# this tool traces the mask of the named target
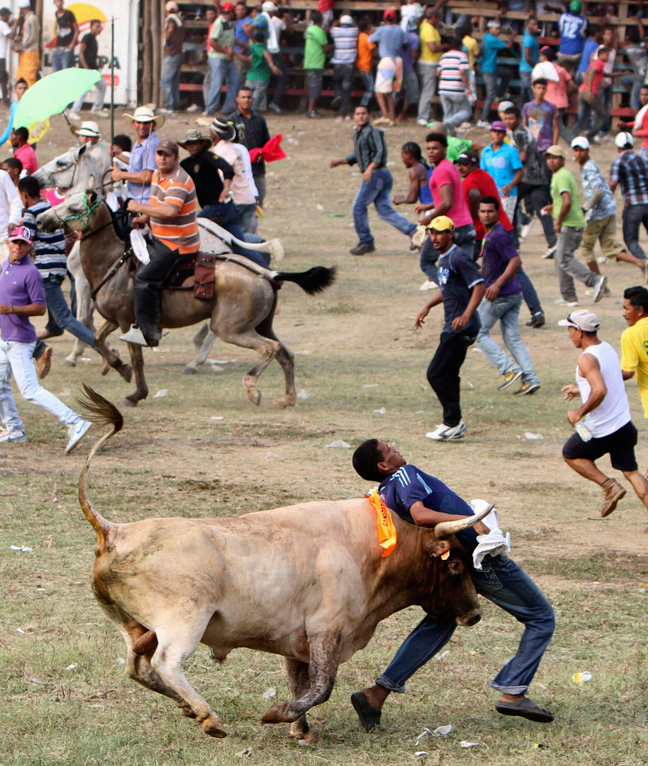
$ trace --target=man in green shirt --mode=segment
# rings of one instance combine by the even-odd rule
[[[323,116],[316,109],[316,103],[321,93],[323,78],[323,72],[326,56],[326,51],[331,50],[333,46],[329,44],[327,35],[321,26],[323,17],[321,12],[313,11],[311,15],[312,24],[306,29],[305,36],[306,41],[303,66],[306,73],[306,80],[309,92],[307,118],[319,119]]]
[[[555,222],[554,227],[558,238],[555,262],[563,302],[570,306],[578,306],[578,299],[574,282],[574,277],[593,289],[594,302],[598,302],[602,298],[607,282],[607,277],[593,272],[575,258],[574,253],[580,246],[586,222],[580,205],[578,188],[573,174],[565,168],[565,153],[562,147],[553,144],[545,152],[548,166],[552,173],[551,190],[553,205],[547,205],[542,212],[553,216]]]
[[[448,135],[448,128],[446,124],[442,122],[432,122],[428,123],[429,132],[441,133],[446,136],[448,143],[446,157],[450,162],[454,164],[456,160],[461,154],[470,149],[480,154],[484,146],[472,140]]]
[[[222,109],[223,114],[227,116],[234,111],[236,98],[239,86],[239,74],[234,59],[235,26],[234,21],[235,9],[232,2],[227,0],[221,4],[221,14],[212,25],[208,41],[208,57],[211,75],[211,82],[205,114],[209,116],[213,115],[219,110],[219,106],[222,86],[226,83],[227,89],[226,99]]]
[[[251,89],[253,93],[253,99],[252,110],[258,112],[266,97],[271,73],[280,76],[282,71],[275,66],[271,54],[267,51],[266,37],[263,32],[257,31],[252,24],[247,24],[243,26],[250,39],[250,58],[251,65],[244,86]]]

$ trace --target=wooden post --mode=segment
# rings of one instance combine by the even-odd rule
[[[149,103],[152,99],[152,83],[151,60],[151,38],[150,34],[151,22],[151,0],[143,0],[142,5],[142,20],[141,43],[140,49],[142,60],[142,70],[141,91],[140,95],[141,103]]]
[[[152,74],[152,95],[151,100],[159,107],[160,103],[161,54],[161,0],[149,0],[152,6],[151,19],[151,40],[152,60],[151,64]]]

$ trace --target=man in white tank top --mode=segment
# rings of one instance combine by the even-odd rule
[[[582,420],[586,427],[573,434],[563,447],[563,457],[566,463],[581,476],[600,485],[605,493],[601,517],[608,516],[627,492],[615,479],[609,478],[597,468],[595,461],[608,453],[613,468],[622,472],[632,485],[637,495],[648,509],[648,481],[639,473],[634,451],[637,440],[637,430],[633,424],[619,359],[613,347],[598,338],[597,333],[600,323],[596,314],[588,310],[578,310],[557,324],[568,328],[569,337],[575,347],[582,350],[576,369],[576,383],[562,387],[566,400],[570,401],[579,395],[582,400],[581,406],[566,413],[570,424],[575,427]]]

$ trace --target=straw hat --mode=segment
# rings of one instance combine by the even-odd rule
[[[213,144],[213,139],[209,136],[203,135],[199,129],[191,129],[187,131],[184,141],[178,141],[178,144],[185,149],[187,149],[186,143],[190,142],[201,141],[206,142],[207,146],[204,148],[209,149]]]
[[[163,125],[165,121],[165,115],[156,115],[150,107],[144,106],[136,108],[133,114],[124,113],[123,118],[128,121],[134,121],[143,123],[150,122],[156,122],[156,129],[160,129]]]
[[[210,130],[221,139],[227,141],[233,141],[236,136],[236,129],[233,123],[217,117],[212,122],[210,126]]]

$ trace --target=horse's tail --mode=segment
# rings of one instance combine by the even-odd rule
[[[316,266],[302,272],[277,272],[275,279],[280,282],[286,281],[295,283],[301,287],[307,294],[312,295],[319,293],[331,286],[335,281],[337,273],[337,266],[330,267]]]
[[[86,478],[91,462],[95,454],[104,443],[121,429],[123,425],[123,416],[114,405],[84,383],[83,385],[85,396],[77,398],[78,403],[87,411],[87,419],[93,423],[93,431],[98,430],[106,426],[111,426],[110,431],[103,435],[92,448],[87,458],[79,479],[79,500],[83,513],[97,534],[99,548],[103,549],[109,534],[115,525],[105,519],[94,510],[87,493]]]

